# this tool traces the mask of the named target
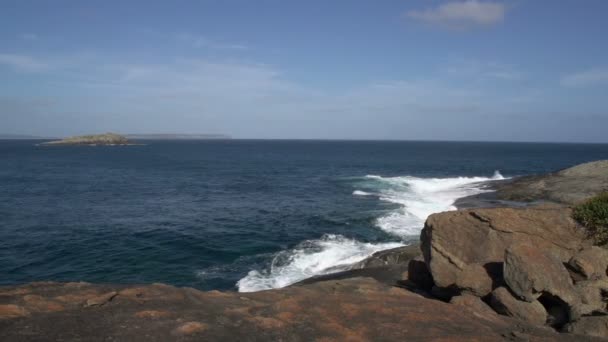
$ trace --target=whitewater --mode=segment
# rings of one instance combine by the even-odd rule
[[[375,220],[375,226],[394,237],[395,242],[377,243],[369,243],[347,238],[341,235],[327,234],[316,240],[307,240],[288,250],[281,251],[275,255],[269,269],[251,271],[236,283],[240,292],[251,292],[284,287],[313,276],[347,270],[351,265],[368,257],[376,252],[405,245],[418,237],[426,219],[430,214],[457,209],[454,205],[455,201],[461,198],[489,191],[483,187],[490,181],[505,179],[497,170],[492,177],[421,178],[410,176],[384,177],[377,175],[368,175],[354,179],[353,185],[355,189],[351,195],[355,196],[374,197],[381,201],[397,204],[397,209],[386,212]]]

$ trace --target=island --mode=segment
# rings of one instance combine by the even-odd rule
[[[45,142],[39,145],[79,145],[94,146],[103,145],[107,146],[122,145],[132,145],[130,141],[125,137],[121,135],[113,133],[106,133],[103,134],[75,136],[49,142]]]

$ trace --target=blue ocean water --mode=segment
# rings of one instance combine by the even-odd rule
[[[284,286],[309,276],[340,269],[377,251],[417,240],[424,219],[429,213],[451,209],[452,202],[457,198],[482,191],[479,185],[488,180],[551,171],[588,161],[608,158],[608,145],[574,144],[353,141],[264,141],[258,140],[148,141],[142,146],[98,146],[94,147],[36,146],[36,141],[8,141],[0,141],[0,285],[42,280],[136,283],[161,282],[204,289],[236,289],[248,291]]]

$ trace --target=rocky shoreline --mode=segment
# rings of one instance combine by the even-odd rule
[[[419,244],[380,252],[342,272],[311,278],[286,288],[252,293],[202,291],[159,284],[136,286],[45,282],[13,287],[0,287],[0,341],[75,340],[163,341],[172,340],[310,341],[435,340],[468,341],[506,340],[529,341],[542,340],[587,341],[608,339],[608,250],[592,245],[583,227],[573,220],[571,206],[608,189],[608,160],[581,165],[544,176],[533,176],[492,184],[497,191],[493,194],[464,199],[457,204],[461,210],[434,214],[426,220]]]

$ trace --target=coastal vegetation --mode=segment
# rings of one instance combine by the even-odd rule
[[[574,207],[573,214],[574,219],[579,222],[587,228],[590,236],[597,245],[608,245],[608,192],[604,192]]]

